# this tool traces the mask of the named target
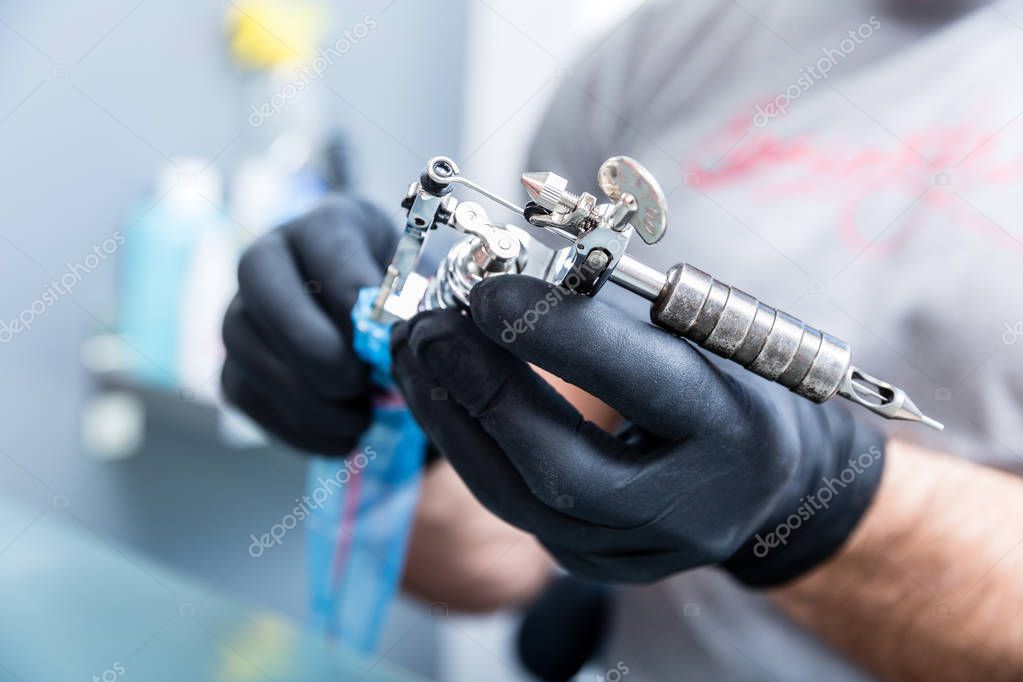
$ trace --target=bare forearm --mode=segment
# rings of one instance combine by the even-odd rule
[[[782,607],[798,620],[885,680],[1023,680],[1023,529],[1023,482],[1010,475],[892,442],[882,484],[873,505],[845,547],[827,563],[774,594]]]
[[[534,537],[506,523],[488,512],[471,494],[448,463],[441,461],[433,465],[424,478],[423,489],[410,542],[402,588],[416,598],[429,602],[442,602],[455,611],[484,612],[525,603],[537,594],[550,580],[553,563]]]

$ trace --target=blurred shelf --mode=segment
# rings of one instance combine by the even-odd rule
[[[239,412],[219,401],[218,390],[195,390],[156,382],[143,374],[142,369],[151,365],[122,338],[114,334],[102,334],[87,339],[81,350],[82,364],[93,385],[93,390],[83,406],[82,431],[83,443],[90,453],[102,459],[120,459],[128,457],[138,451],[148,431],[155,428],[173,431],[182,437],[212,445],[236,448],[270,448],[266,438],[258,426]]]

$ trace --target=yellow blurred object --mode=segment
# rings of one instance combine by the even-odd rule
[[[222,643],[222,659],[217,680],[224,682],[266,681],[268,674],[276,680],[289,677],[302,668],[302,661],[295,658],[300,654],[298,633],[295,627],[283,618],[270,614],[260,615],[251,620],[238,631],[230,633]]]
[[[238,0],[229,7],[227,18],[230,47],[233,57],[242,65],[249,68],[270,69],[280,65],[309,58],[324,34],[328,21],[328,13],[325,7],[318,2],[295,0]]]

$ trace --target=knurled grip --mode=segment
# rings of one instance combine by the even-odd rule
[[[794,392],[815,402],[824,402],[834,395],[850,367],[851,357],[849,346],[843,341],[811,327],[791,315],[760,302],[749,294],[721,282],[695,267],[682,263],[668,271],[666,284],[651,309],[651,318],[654,323],[680,335],[716,354],[733,361],[766,379],[780,383]]]

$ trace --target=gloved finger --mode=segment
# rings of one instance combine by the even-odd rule
[[[681,438],[712,422],[715,426],[742,408],[740,394],[733,389],[732,380],[715,368],[704,355],[683,340],[597,300],[577,295],[530,277],[513,275],[486,279],[473,288],[469,301],[474,321],[487,336],[518,358],[530,362],[593,394],[615,408],[632,421],[665,438]]]
[[[395,378],[418,424],[448,460],[479,501],[495,515],[528,532],[538,535],[569,536],[577,532],[580,523],[564,516],[535,497],[518,471],[506,457],[500,446],[458,402],[450,398],[446,389],[424,371],[424,367],[414,356],[408,344],[409,323],[398,323],[392,333],[392,353]]]
[[[296,369],[311,388],[323,396],[335,398],[351,397],[363,392],[369,371],[355,356],[345,336],[344,329],[347,320],[330,317],[318,301],[317,284],[307,285],[308,279],[299,269],[295,258],[280,255],[290,252],[283,233],[279,230],[266,235],[246,251],[238,267],[239,290],[250,318],[281,359]],[[363,264],[366,252],[354,259],[356,264]]]
[[[281,401],[274,400],[265,387],[250,377],[239,363],[229,358],[224,364],[221,375],[221,381],[224,393],[232,403],[257,422],[270,434],[289,445],[303,451],[332,456],[342,456],[348,454],[355,446],[361,431],[351,428],[335,431],[324,431],[318,428],[311,428],[300,419],[296,419],[296,412]],[[368,424],[369,414],[368,405],[366,409],[353,411],[351,419],[363,419]],[[330,423],[339,423],[335,416]]]
[[[279,359],[264,340],[261,333],[250,320],[241,297],[237,295],[228,308],[223,327],[223,339],[228,355],[245,373],[271,404],[279,405],[279,412],[295,415],[293,420],[304,430],[315,430],[327,438],[349,439],[352,432],[361,432],[369,423],[370,402],[364,392],[350,398],[324,398],[308,390],[304,381],[292,368]]]
[[[227,355],[249,368],[251,374],[257,377],[261,383],[274,385],[280,387],[301,385],[301,380],[295,372],[279,359],[264,339],[262,333],[255,325],[246,312],[244,303],[240,296],[236,295],[227,308],[222,326],[222,337]]]
[[[562,567],[573,575],[605,582],[639,584],[652,582],[679,573],[678,567],[662,560],[664,555],[662,551],[631,551],[606,555],[596,554],[585,550],[579,551],[568,551],[544,545]]]
[[[369,424],[371,413],[369,400],[364,394],[348,400],[326,400],[307,390],[301,378],[275,356],[272,351],[262,340],[261,335],[245,314],[243,301],[237,296],[228,308],[223,331],[224,341],[228,354],[227,363],[232,366],[228,372],[233,381],[223,381],[226,397],[245,411],[254,406],[262,416],[273,415],[272,427],[277,427],[278,435],[296,447],[304,449],[311,439],[326,446],[325,454],[342,454],[352,447],[353,441]]]
[[[364,396],[350,401],[329,403],[310,397],[308,393],[288,391],[263,382],[242,363],[229,357],[222,371],[222,383],[225,396],[233,403],[279,438],[299,449],[315,453],[331,455],[344,455],[351,451],[360,436],[370,424],[372,414],[370,398]]]
[[[389,260],[399,233],[385,215],[367,202],[336,194],[312,212],[281,228],[305,278],[307,289],[320,287],[321,295],[316,298],[328,312],[332,319],[350,329],[350,313],[361,288],[378,285],[382,279],[383,265]]]
[[[585,419],[572,406],[528,366],[484,337],[470,319],[454,311],[433,311],[418,315],[407,325],[408,344],[419,367],[430,375],[499,446],[534,496],[550,508],[590,523],[623,526],[635,524],[645,510],[640,506],[609,505],[607,500],[641,473],[644,457]]]
[[[583,500],[564,495],[556,499],[554,507],[538,499],[497,441],[451,395],[449,391],[430,375],[408,347],[409,323],[398,323],[392,333],[392,352],[396,379],[417,421],[432,441],[449,460],[474,494],[488,509],[508,522],[535,535],[545,543],[581,552],[590,551],[607,553],[632,551],[636,542],[628,528],[611,534],[607,525],[592,522],[569,513],[581,511]]]

